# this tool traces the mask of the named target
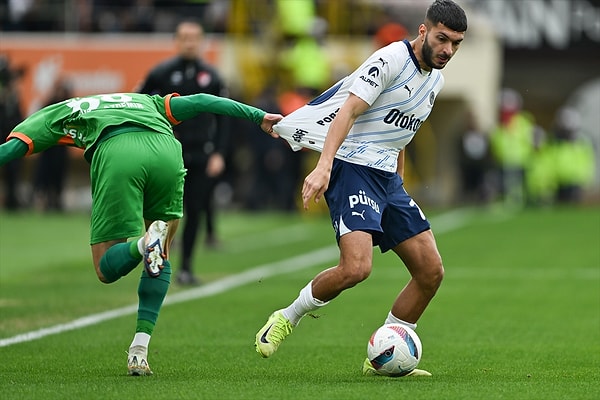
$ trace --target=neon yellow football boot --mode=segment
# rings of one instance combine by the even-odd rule
[[[257,352],[264,358],[270,357],[278,348],[281,343],[293,330],[293,326],[289,320],[282,315],[282,310],[276,310],[269,318],[266,324],[260,329],[256,335],[255,348]]]
[[[363,375],[367,376],[371,376],[380,375],[371,364],[368,358],[366,358],[363,364],[362,371]],[[414,369],[414,370],[404,376],[406,377],[411,376],[431,376],[433,375],[429,372],[425,370],[419,369]]]

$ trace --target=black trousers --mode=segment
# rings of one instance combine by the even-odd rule
[[[184,187],[184,215],[182,241],[182,262],[181,269],[191,271],[191,263],[196,242],[202,220],[204,215],[207,238],[215,235],[215,219],[214,192],[217,180],[206,175],[206,163],[200,163],[186,166],[187,170]]]

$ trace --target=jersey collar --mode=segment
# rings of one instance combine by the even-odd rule
[[[424,74],[424,73],[431,74],[431,71],[424,71],[422,70],[410,43],[407,39],[404,39],[403,42],[406,46],[408,50],[410,56],[413,62],[417,68],[419,72],[419,73]]]

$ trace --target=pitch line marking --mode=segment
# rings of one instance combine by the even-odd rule
[[[333,260],[338,258],[338,249],[336,245],[331,245],[311,252],[272,263],[268,263],[205,285],[176,293],[172,295],[167,295],[162,307],[172,304],[176,304],[196,299],[212,296],[246,284],[274,276],[293,272],[308,268],[324,262]],[[45,337],[91,326],[110,320],[137,313],[138,304],[135,304],[99,313],[93,314],[76,319],[70,322],[19,334],[8,338],[0,339],[0,348],[40,339]],[[431,219],[434,232],[445,233],[463,226],[467,223],[470,212],[463,210],[455,210]]]
[[[166,297],[163,307],[171,304],[175,304],[222,293],[226,291],[246,284],[277,275],[289,273],[310,267],[320,263],[336,259],[338,255],[337,246],[333,245],[287,259],[262,265],[251,269],[199,287],[179,292]],[[94,325],[109,320],[137,313],[138,304],[128,306],[82,317],[67,323],[55,325],[50,327],[28,332],[0,340],[0,348],[39,339],[49,336]]]

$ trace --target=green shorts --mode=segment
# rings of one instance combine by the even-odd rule
[[[183,163],[181,143],[173,136],[145,131],[123,133],[107,139],[100,143],[93,156],[90,170],[93,200],[90,233],[90,243],[95,244],[107,241],[138,236],[144,231],[144,220],[155,220],[160,219],[165,221],[182,218],[183,212],[183,193],[185,170]]]

